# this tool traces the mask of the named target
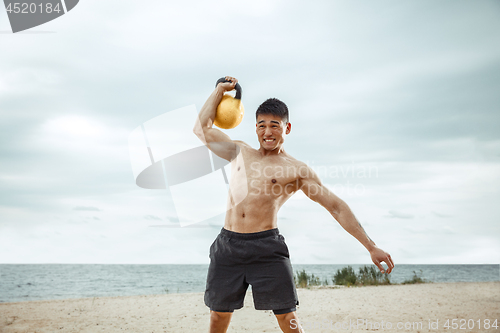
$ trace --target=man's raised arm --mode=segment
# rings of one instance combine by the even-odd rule
[[[388,267],[386,272],[390,273],[393,269],[394,265],[390,255],[376,246],[375,242],[368,236],[364,229],[358,221],[347,204],[333,193],[325,186],[321,182],[319,178],[313,170],[306,166],[302,166],[307,169],[307,177],[302,177],[299,181],[299,187],[309,198],[318,203],[328,210],[331,214],[345,230],[353,236],[369,251],[372,260],[383,274],[385,271],[380,262],[385,262]]]
[[[236,157],[237,153],[237,146],[227,135],[218,129],[212,127],[213,125],[217,108],[225,92],[233,90],[237,82],[237,79],[227,76],[226,79],[232,81],[218,84],[203,106],[199,114],[193,130],[197,137],[211,150],[220,157],[230,161]]]

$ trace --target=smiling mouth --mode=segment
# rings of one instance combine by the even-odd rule
[[[264,139],[264,142],[269,143],[273,142],[276,140],[274,139]]]

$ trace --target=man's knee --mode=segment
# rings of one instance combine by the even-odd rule
[[[232,315],[232,312],[219,312],[211,310],[211,320],[215,322],[224,322],[229,321]]]
[[[293,320],[297,321],[297,319],[296,312],[294,311],[292,312],[290,312],[282,314],[276,314],[277,320],[281,322],[287,323],[293,323],[292,319]]]
[[[231,319],[232,313],[233,312],[222,312],[212,311],[211,309],[210,322],[210,332],[213,333],[226,333]]]

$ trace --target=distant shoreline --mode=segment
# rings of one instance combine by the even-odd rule
[[[107,296],[96,296],[84,297],[68,298],[54,299],[32,300],[8,302],[4,302],[0,301],[0,306],[6,304],[15,304],[17,303],[22,304],[31,303],[56,302],[73,301],[84,300],[107,299],[132,298],[141,297],[160,297],[172,295],[204,295],[204,292],[173,292],[171,293],[145,294],[141,295],[129,295]],[[333,285],[325,286],[309,286],[305,288],[296,287],[297,291],[304,290],[314,291],[329,290],[351,289],[364,288],[381,288],[385,287],[390,288],[401,286],[410,286],[413,284],[391,284],[387,285],[378,285],[356,286]],[[414,284],[412,285],[426,285],[430,284],[435,285],[450,285],[454,284],[458,286],[464,284],[479,284],[477,285],[485,284],[498,283],[500,288],[500,281],[482,281],[480,282],[430,282]],[[246,293],[251,293],[251,285]]]
[[[148,265],[64,264],[34,265],[24,264],[22,265],[0,265],[1,278],[0,283],[0,303],[8,302],[102,297],[117,296],[130,296],[139,295],[189,293],[204,292],[206,283],[207,265]],[[422,279],[435,283],[500,281],[500,265],[397,265],[390,275],[390,283],[400,283],[412,278],[415,271]],[[333,284],[336,271],[347,266],[352,266],[356,273],[362,265],[305,265],[294,264],[294,273],[304,270],[311,276],[319,277],[321,284],[326,281],[329,285]]]

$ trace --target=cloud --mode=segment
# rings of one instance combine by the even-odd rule
[[[466,244],[481,258],[467,256],[469,262],[498,260],[487,247],[499,249],[499,241],[490,236],[499,234],[497,207],[500,157],[500,111],[500,45],[497,41],[500,24],[497,2],[414,1],[397,4],[389,1],[315,2],[314,7],[298,1],[184,2],[153,0],[147,8],[136,2],[123,3],[118,12],[111,3],[90,3],[75,10],[72,15],[43,26],[59,33],[12,36],[0,58],[0,237],[5,260],[16,262],[141,261],[206,263],[206,250],[224,222],[223,215],[206,224],[214,228],[150,228],[151,221],[177,222],[171,198],[166,191],[143,190],[135,185],[130,165],[127,141],[130,131],[155,116],[194,103],[200,109],[220,76],[233,74],[241,81],[246,114],[241,125],[224,133],[257,147],[254,130],[254,111],[267,97],[276,97],[288,103],[293,132],[286,138],[285,151],[297,159],[328,167],[321,178],[349,203],[373,239],[390,252],[411,245],[411,250],[400,252],[400,260],[439,262],[459,261],[465,235],[474,239]],[[340,247],[358,249],[356,243],[321,206],[298,193],[283,206],[279,223],[301,261],[366,260],[363,247],[358,252],[313,258],[315,253],[323,253],[331,233]],[[193,246],[193,256],[160,256],[152,244],[172,254],[185,246]],[[153,255],[146,259],[117,245],[126,243]],[[445,247],[430,235],[432,230],[440,230],[440,236],[452,233]],[[423,232],[414,232],[401,226],[401,219],[416,222]],[[76,212],[99,211],[99,220],[82,217]],[[364,167],[378,170],[369,177],[361,177],[358,171]],[[45,250],[46,244],[39,239],[52,239],[55,245]],[[453,217],[453,230],[443,224]],[[227,17],[238,24],[228,29]],[[204,210],[204,202],[196,202],[196,209]],[[94,25],[85,24],[88,17],[94,17]],[[428,250],[423,256],[420,251],[423,242]],[[363,191],[352,191],[354,185],[362,186]],[[111,242],[98,242],[101,234]],[[388,239],[387,229],[398,236]],[[214,42],[213,36],[221,36],[220,42]],[[62,229],[60,237],[51,231]]]
[[[439,213],[434,211],[433,210],[432,214],[438,217],[443,218],[450,218],[454,216],[452,215]]]
[[[96,207],[84,206],[77,206],[73,208],[73,210],[82,211],[100,211],[100,209]]]
[[[413,219],[414,217],[414,215],[410,214],[408,214],[393,210],[388,211],[389,215],[385,217],[391,218],[406,219]]]
[[[152,215],[147,215],[143,217],[147,220],[157,220],[162,221],[162,219],[160,217]]]

